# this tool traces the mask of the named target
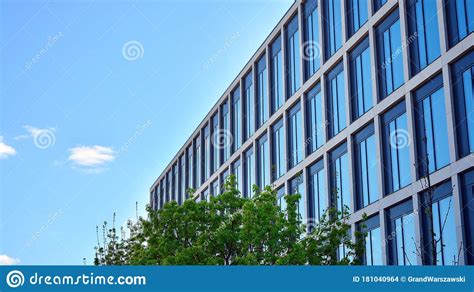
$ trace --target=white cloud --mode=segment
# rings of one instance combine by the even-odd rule
[[[97,167],[102,166],[107,163],[112,162],[115,158],[115,153],[112,148],[96,145],[92,146],[82,146],[76,147],[69,149],[70,153],[68,160],[73,162],[77,166],[93,167]]]
[[[0,253],[0,266],[3,265],[15,265],[19,263],[20,263],[20,261],[19,259],[15,259],[10,257],[6,255],[1,255]]]
[[[3,142],[3,138],[4,137],[0,136],[0,159],[5,159],[9,157],[10,156],[16,155],[17,152],[16,151],[12,146],[10,146]]]

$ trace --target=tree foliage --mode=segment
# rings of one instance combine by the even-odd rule
[[[121,236],[117,235],[115,224],[109,230],[106,221],[103,226],[102,243],[98,237],[95,265],[306,265],[359,265],[364,252],[364,234],[357,231],[355,244],[351,240],[348,210],[339,211],[332,209],[327,210],[324,216],[318,220],[309,220],[308,226],[303,223],[298,212],[299,194],[285,195],[287,206],[285,211],[276,204],[277,192],[268,186],[260,191],[255,185],[252,199],[242,197],[236,186],[235,176],[230,176],[225,183],[222,194],[200,202],[190,199],[179,205],[175,202],[166,203],[161,210],[156,211],[148,207],[148,218],[140,218],[135,222],[128,221],[126,231],[121,229]]]

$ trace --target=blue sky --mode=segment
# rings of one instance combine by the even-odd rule
[[[95,226],[110,220],[116,211],[118,225],[135,216],[135,201],[141,215],[148,200],[150,186],[292,4],[292,0],[186,1],[149,1],[1,0],[0,51],[0,263],[39,264],[82,264],[84,256],[88,264],[92,263],[96,241]]]

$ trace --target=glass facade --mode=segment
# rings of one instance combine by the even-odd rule
[[[253,196],[253,186],[255,183],[255,158],[253,149],[248,149],[244,154],[244,179],[245,185],[244,192],[244,196],[250,198]]]
[[[265,188],[265,187],[270,185],[270,171],[268,166],[270,165],[269,154],[269,144],[268,140],[267,135],[265,135],[259,139],[257,143],[257,174],[258,172],[257,179],[257,184],[261,190]]]
[[[453,83],[453,95],[457,98],[453,99],[454,103],[456,116],[457,145],[460,158],[474,152],[474,51],[471,52],[456,62],[452,67],[452,80],[456,80],[458,81]]]
[[[423,248],[423,258],[424,264],[435,265],[457,265],[459,262],[459,251],[457,246],[457,242],[452,239],[456,238],[456,230],[454,214],[454,206],[452,192],[452,186],[449,181],[439,186],[435,186],[431,192],[429,191],[421,194],[422,210],[423,237],[424,241]],[[432,254],[436,254],[436,258],[433,260]]]
[[[410,43],[410,63],[412,76],[414,75],[431,63],[440,56],[440,44],[438,24],[437,13],[437,5],[436,1],[428,0],[408,0],[407,3],[408,26],[409,32],[408,42]]]
[[[298,27],[298,15],[295,15],[288,25],[286,29],[286,77],[287,99],[293,95],[301,86],[301,74],[300,41]]]
[[[234,152],[240,148],[242,144],[242,107],[240,95],[240,87],[237,87],[232,93],[232,128],[233,146],[233,150]]]
[[[449,42],[450,46],[453,46],[466,37],[474,31],[474,6],[471,0],[444,0],[446,11],[447,20],[448,26],[447,26]]]
[[[187,178],[186,188],[194,188],[194,177],[193,179],[194,167],[193,148],[192,146],[191,146],[187,148],[187,166],[186,170]]]
[[[391,208],[387,211],[389,232],[387,238],[389,245],[389,255],[388,264],[393,265],[417,265],[417,249],[416,245],[414,216],[412,201],[410,200]]]
[[[238,190],[241,192],[245,189],[243,187],[243,183],[242,170],[241,163],[240,159],[232,163],[232,174],[235,175],[236,179],[237,185]]]
[[[263,55],[257,63],[256,67],[257,67],[256,83],[257,89],[257,123],[258,127],[262,126],[267,120],[269,116],[268,81],[267,71],[266,64],[266,55]]]
[[[404,103],[400,103],[382,117],[383,121],[383,127],[384,139],[383,143],[384,159],[385,192],[387,194],[394,192],[408,185],[411,181],[410,168],[411,164],[410,159],[409,148],[411,141],[407,126],[407,116]]]
[[[255,110],[254,112],[255,104],[254,94],[253,79],[253,75],[250,71],[244,79],[244,88],[245,110],[244,114],[245,128],[245,141],[252,136],[255,130]]]
[[[306,224],[307,220],[306,205],[306,201],[305,190],[303,174],[299,174],[289,182],[289,193],[292,194],[298,194],[301,196],[298,203],[298,212],[300,220],[305,224]]]
[[[320,160],[314,164],[309,168],[308,175],[308,182],[309,186],[308,191],[308,196],[310,216],[312,217],[314,222],[319,221],[328,208],[328,198],[326,186],[326,177],[324,167],[324,161]]]
[[[194,185],[197,189],[201,184],[202,180],[201,173],[202,175],[202,161],[201,150],[202,152],[201,145],[201,140],[200,136],[199,136],[194,139],[194,167]]]
[[[301,113],[300,104],[296,104],[288,113],[288,152],[288,169],[292,168],[302,161],[304,155],[303,138],[302,120]]]
[[[379,93],[381,98],[384,98],[390,94],[402,85],[404,81],[403,61],[402,52],[403,52],[401,38],[400,24],[398,10],[388,17],[383,22],[376,30],[378,59],[379,85]]]
[[[349,17],[347,18],[348,22],[348,29],[349,35],[352,35],[359,30],[360,27],[367,22],[368,16],[369,0],[348,0],[346,5],[348,5]]]
[[[229,110],[229,102],[225,101],[222,106],[221,109],[221,128],[223,132],[224,135],[230,135],[231,131],[231,116]],[[229,159],[231,150],[231,143],[226,143],[225,140],[223,144],[222,145],[220,140],[218,142],[220,135],[215,134],[215,138],[217,142],[215,145],[220,145],[221,151],[221,159],[220,163],[221,165]]]
[[[330,188],[331,192],[330,196],[331,196],[332,205],[340,211],[342,211],[346,205],[351,211],[351,196],[349,188],[349,164],[347,150],[347,145],[343,144],[334,150],[330,152],[330,159],[331,163],[330,168],[330,180],[331,184]]]
[[[328,92],[327,97],[328,110],[329,120],[330,138],[336,135],[346,127],[345,92],[345,85],[343,68],[343,64],[340,63],[328,74],[327,79],[327,84],[326,88]]]
[[[421,178],[428,173],[431,173],[445,166],[449,163],[449,152],[446,115],[445,106],[445,100],[443,91],[442,76],[440,75],[431,80],[430,82],[415,92],[415,100],[416,98],[415,110],[417,134],[418,174]]]
[[[206,125],[204,128],[203,133],[203,148],[204,146],[203,153],[203,160],[202,158],[203,166],[203,177],[202,182],[206,181],[210,176],[211,171],[210,173],[211,147],[211,146],[210,125]]]
[[[276,112],[284,103],[283,82],[283,76],[282,72],[283,70],[282,66],[283,63],[281,45],[281,37],[279,36],[273,43],[271,46],[271,91],[270,89],[271,97],[271,103],[272,113]]]
[[[357,208],[360,209],[378,200],[379,199],[378,188],[378,171],[379,165],[377,157],[375,137],[373,124],[371,124],[355,135],[354,140],[355,169],[356,183]]]
[[[221,147],[221,144],[219,140],[219,134],[220,136],[219,127],[219,118],[217,113],[212,117],[211,122],[211,158],[210,156],[211,162],[211,173],[213,173],[218,170],[219,164],[219,151]]]
[[[280,120],[272,126],[272,163],[271,167],[272,173],[272,180],[274,181],[280,177],[286,172],[285,147],[285,140],[284,133],[283,120]]]
[[[307,150],[307,155],[315,151],[322,146],[325,140],[325,136],[326,124],[323,119],[323,98],[321,93],[319,84],[318,84],[305,95],[306,99],[306,138],[305,142]]]
[[[365,248],[363,262],[366,265],[382,265],[382,236],[380,226],[380,219],[378,214],[367,219],[363,224],[359,225],[361,230],[366,233],[365,242]]]
[[[351,86],[352,116],[353,120],[358,118],[372,108],[373,104],[371,67],[369,41],[367,38],[350,53],[350,68],[351,72],[350,77]]]
[[[324,0],[324,14],[325,12],[324,22],[326,46],[325,48],[326,54],[326,59],[329,59],[336,51],[342,47],[342,15],[341,0]]]
[[[319,29],[320,25],[318,1],[316,0],[309,0],[304,2],[304,34],[303,53],[303,57],[305,69],[305,80],[309,79],[320,67],[321,63],[321,58],[322,52]]]
[[[364,263],[368,265],[393,264],[401,265],[426,264],[448,265],[474,264],[474,187],[474,168],[471,162],[474,151],[474,50],[467,42],[452,47],[469,34],[469,16],[473,6],[468,0],[462,1],[443,0],[443,10],[432,10],[436,1],[420,0],[391,1],[371,17],[367,11],[371,2],[377,10],[386,1],[342,0],[308,0],[296,2],[282,21],[252,58],[169,165],[150,189],[150,200],[153,208],[162,208],[165,203],[175,199],[181,204],[188,194],[182,189],[196,188],[195,198],[204,199],[221,191],[222,184],[229,173],[236,173],[238,186],[243,196],[249,196],[253,184],[263,187],[271,184],[278,189],[278,204],[285,210],[284,192],[298,192],[305,196],[299,207],[303,215],[317,222],[329,205],[341,209],[345,205],[357,212],[349,219],[353,228],[366,230]],[[435,186],[427,188],[426,173],[433,173]],[[360,222],[360,213],[369,215],[364,222]],[[429,230],[434,230],[434,241],[430,240]],[[464,29],[463,37],[453,38]],[[446,35],[448,49],[442,42]],[[342,245],[339,251],[342,255],[346,249]],[[327,29],[339,25],[344,29]],[[343,16],[342,23],[333,22]],[[405,28],[399,20],[407,20]],[[434,61],[441,52],[441,60]],[[436,258],[431,257],[436,248]]]

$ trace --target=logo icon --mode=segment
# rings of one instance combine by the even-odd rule
[[[122,54],[125,59],[129,61],[135,61],[142,58],[144,54],[144,47],[139,41],[133,40],[125,43],[122,48]]]
[[[6,282],[9,287],[13,288],[17,288],[23,285],[24,283],[24,276],[22,272],[18,270],[13,270],[8,273],[6,277]]]

